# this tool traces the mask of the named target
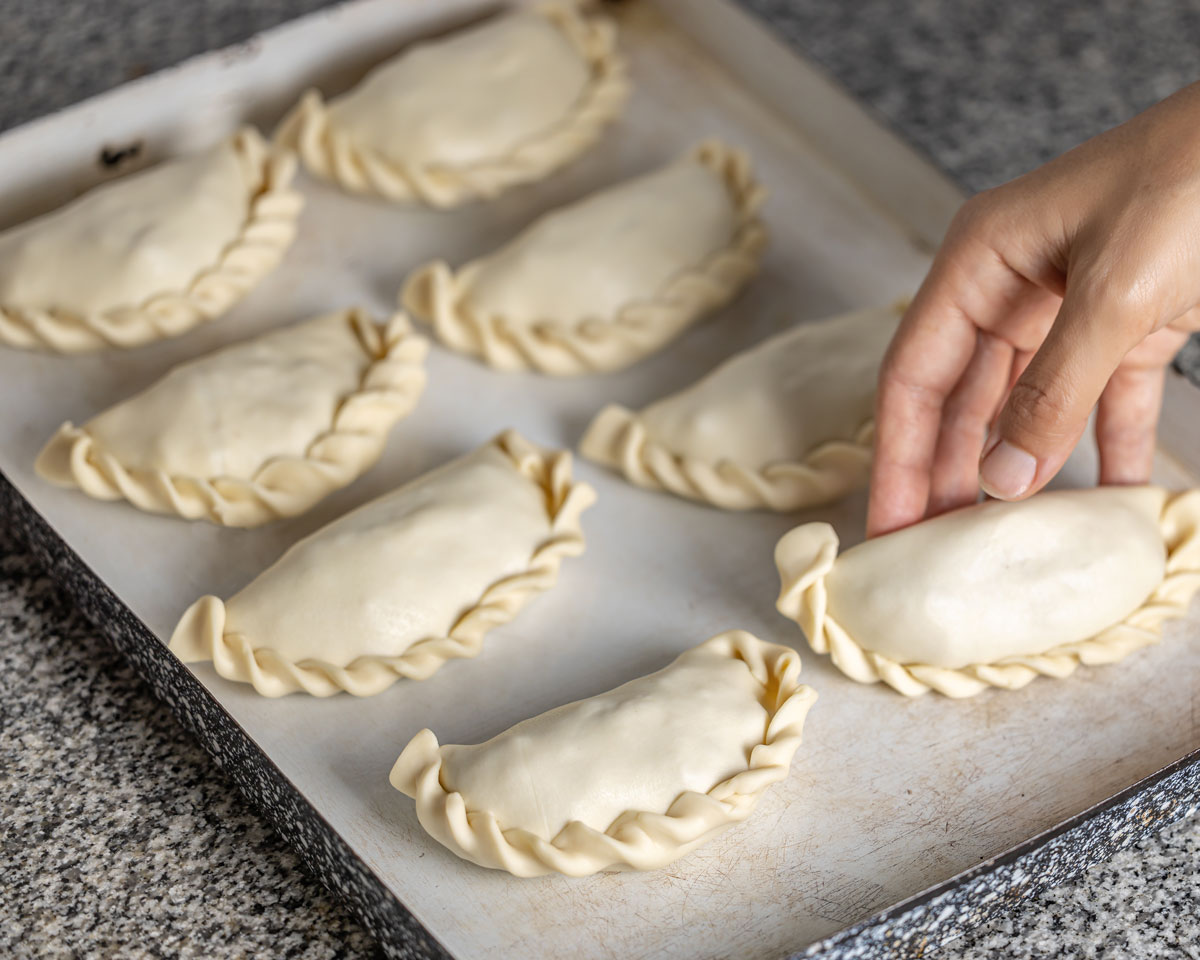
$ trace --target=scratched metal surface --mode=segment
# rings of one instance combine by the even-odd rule
[[[345,197],[310,181],[301,238],[282,268],[227,318],[179,340],[128,353],[74,359],[0,352],[0,468],[159,638],[199,593],[236,591],[298,536],[509,425],[542,442],[573,446],[591,413],[609,399],[636,405],[690,381],[722,357],[790,323],[893,298],[912,289],[928,261],[905,224],[894,222],[839,172],[846,164],[745,92],[715,53],[697,47],[642,4],[620,12],[638,93],[628,115],[587,158],[561,175],[485,206],[450,214],[395,209]],[[201,667],[195,672],[231,714],[385,883],[448,948],[461,957],[551,955],[657,957],[777,956],[805,945],[993,856],[1177,759],[1200,743],[1198,618],[1174,626],[1165,643],[1120,665],[958,703],[932,697],[916,701],[851,683],[820,658],[805,652],[805,677],[821,694],[791,778],[769,793],[752,819],[664,872],[522,882],[461,863],[422,834],[409,801],[392,791],[385,778],[397,751],[419,727],[432,726],[444,742],[474,742],[528,716],[657,668],[681,650],[725,628],[741,627],[778,642],[801,643],[793,626],[774,613],[773,543],[797,518],[725,514],[638,490],[587,464],[578,465],[601,497],[587,518],[589,554],[565,566],[559,585],[493,636],[478,660],[449,665],[427,682],[401,683],[372,700],[261,699]],[[772,194],[765,213],[774,238],[763,274],[739,300],[659,356],[619,375],[564,381],[496,374],[438,349],[430,359],[430,387],[416,414],[395,431],[381,466],[304,518],[248,533],[184,524],[48,488],[30,474],[37,448],[63,419],[80,420],[157,377],[172,363],[285,321],[357,301],[385,311],[406,271],[434,253],[456,261],[488,249],[546,208],[670,158],[691,142],[714,133],[748,148]],[[364,0],[278,32],[265,43],[141,82],[0,138],[0,172],[12,186],[0,222],[11,222],[95,179],[90,162],[99,146],[144,141],[144,158],[211,142],[247,116],[269,124],[310,77],[343,84],[409,37],[476,9],[481,4]],[[814,515],[834,521],[850,543],[862,529],[862,497]],[[1085,450],[1063,482],[1086,483],[1094,467]],[[1164,459],[1159,477],[1175,486],[1190,481]]]

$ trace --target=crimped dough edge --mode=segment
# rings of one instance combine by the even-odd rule
[[[224,249],[218,261],[197,274],[185,290],[157,293],[141,303],[85,315],[47,309],[0,305],[0,343],[11,347],[77,354],[109,347],[130,348],[183,334],[200,323],[221,316],[276,267],[295,238],[303,197],[290,187],[297,167],[293,153],[272,149],[255,129],[244,126],[232,138],[248,176],[258,185],[241,228]]]
[[[602,130],[620,114],[631,90],[626,63],[617,50],[615,25],[604,17],[583,17],[574,3],[548,3],[532,8],[557,26],[591,68],[592,79],[570,111],[552,128],[529,139],[505,155],[466,166],[412,164],[398,163],[347,140],[331,127],[329,113],[320,92],[310,88],[282,122],[275,135],[276,142],[295,150],[309,173],[333,182],[346,191],[402,202],[417,201],[436,208],[451,208],[472,200],[493,198],[512,186],[539,180],[577,157],[597,140]]]
[[[814,652],[829,653],[835,666],[852,679],[862,683],[884,682],[902,694],[916,698],[932,689],[951,698],[973,697],[990,686],[1016,691],[1040,675],[1063,679],[1073,673],[1080,664],[1093,665],[1116,663],[1135,651],[1159,642],[1165,621],[1182,616],[1200,587],[1200,489],[1169,495],[1159,522],[1168,552],[1164,580],[1145,602],[1125,619],[1087,640],[1057,646],[1041,654],[1012,657],[955,669],[922,664],[903,664],[861,647],[828,613],[824,579],[836,560],[839,540],[830,524],[810,523],[788,533],[775,548],[782,584],[777,609],[800,626]]]
[[[742,662],[763,687],[762,702],[770,714],[763,741],[752,749],[745,769],[714,785],[706,794],[686,790],[664,811],[624,811],[602,832],[574,820],[549,841],[521,828],[505,829],[489,811],[468,810],[462,795],[441,786],[442,753],[435,735],[426,728],[408,743],[391,771],[390,781],[397,790],[415,799],[419,822],[431,835],[457,855],[484,867],[503,870],[522,878],[555,872],[580,878],[600,871],[658,869],[691,851],[722,830],[747,818],[768,786],[784,779],[799,745],[807,713],[818,697],[815,691],[799,682],[800,658],[791,648],[763,642],[745,631],[733,630],[714,637],[701,646]]]
[[[344,310],[343,317],[370,362],[365,365],[357,390],[340,398],[329,428],[312,439],[303,457],[275,457],[262,464],[252,477],[193,477],[125,467],[83,428],[65,422],[40,453],[34,467],[39,476],[58,486],[76,488],[99,500],[126,500],[143,511],[204,520],[227,527],[254,527],[280,518],[301,515],[333,491],[348,485],[379,459],[391,428],[414,409],[426,385],[424,363],[429,341],[416,334],[402,312],[379,324],[363,309]]]
[[[594,490],[585,483],[572,481],[570,452],[541,450],[514,431],[509,430],[490,441],[508,456],[514,468],[544,490],[551,527],[549,535],[532,553],[526,571],[496,580],[460,618],[445,637],[423,638],[395,657],[361,656],[345,665],[312,659],[293,662],[269,648],[256,648],[248,636],[224,633],[226,610],[223,600],[211,595],[200,598],[184,613],[168,645],[185,662],[211,660],[218,674],[230,680],[251,683],[259,694],[273,698],[300,691],[322,698],[344,691],[360,697],[380,693],[402,677],[419,680],[428,678],[449,659],[472,658],[480,653],[486,632],[513,619],[528,601],[554,584],[562,559],[583,553],[584,538],[579,516],[595,501]]]
[[[866,421],[849,439],[828,441],[812,449],[800,462],[780,461],[754,469],[727,458],[711,461],[678,453],[652,436],[639,414],[614,403],[603,408],[590,424],[580,444],[580,452],[585,458],[620,471],[630,482],[642,488],[663,491],[728,510],[766,509],[785,512],[831,503],[866,483],[869,474],[874,430],[874,419]]]
[[[515,371],[532,369],[549,375],[568,376],[621,369],[659,350],[701,316],[726,304],[757,271],[768,232],[758,215],[766,191],[755,178],[747,154],[712,139],[700,144],[688,153],[724,181],[736,207],[736,225],[729,245],[673,277],[649,299],[625,304],[614,317],[592,318],[570,324],[550,318],[533,323],[520,323],[501,317],[475,317],[465,309],[466,269],[455,272],[443,260],[420,267],[407,279],[400,295],[401,303],[416,319],[430,325],[441,342],[457,351],[477,356],[496,369]]]

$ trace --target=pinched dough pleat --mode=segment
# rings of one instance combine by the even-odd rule
[[[605,407],[594,419],[581,442],[581,453],[591,460],[619,470],[633,483],[732,510],[762,508],[786,512],[831,502],[865,484],[869,473],[873,427],[872,415],[878,368],[904,308],[900,304],[798,325],[732,357],[691,386],[635,412],[616,404]]]
[[[97,187],[60,209],[0,234],[0,344],[75,353],[109,346],[129,347],[182,334],[201,322],[223,314],[278,264],[294,237],[303,199],[289,187],[296,167],[293,154],[271,151],[256,131],[245,127],[229,140],[204,153],[179,158]]]
[[[884,681],[903,694],[916,697],[932,688],[950,697],[973,696],[990,685],[1016,690],[1040,674],[1059,678],[1069,676],[1079,664],[1109,664],[1159,640],[1165,620],[1182,615],[1200,585],[1200,490],[1171,495],[1158,487],[1109,487],[1044,493],[1018,503],[992,501],[955,511],[861,544],[837,557],[838,537],[827,523],[804,524],[783,537],[775,550],[782,586],[777,609],[800,624],[814,651],[831,654],[834,664],[851,678],[864,683]]]
[[[105,411],[80,427],[65,423],[39,455],[35,469],[44,479],[103,500],[124,499],[143,510],[244,528],[304,512],[331,492],[350,483],[378,460],[391,427],[414,408],[424,388],[427,341],[412,333],[408,319],[401,315],[377,324],[363,310],[347,310],[277,330],[177,366],[151,387]]]
[[[502,248],[455,271],[439,260],[420,268],[407,280],[400,299],[415,318],[430,324],[441,341],[453,349],[478,356],[492,366],[507,370],[533,369],[558,376],[620,369],[663,347],[700,316],[727,302],[757,270],[767,234],[757,215],[764,193],[754,178],[745,154],[709,141],[667,167],[623,183],[543,216]]]
[[[595,697],[558,708],[520,723],[481,745],[439,745],[433,732],[424,729],[406,746],[390,774],[392,786],[416,800],[418,820],[431,835],[457,855],[479,865],[526,877],[555,872],[576,876],[617,869],[657,870],[749,816],[766,787],[785,778],[800,742],[804,720],[817,695],[799,682],[800,660],[791,649],[763,642],[743,631],[729,631],[685,652],[666,668]]]
[[[510,430],[479,449],[345,515],[294,545],[274,564],[228,601],[203,596],[183,615],[169,646],[186,662],[211,660],[220,676],[252,684],[260,694],[273,697],[299,691],[325,697],[343,690],[362,696],[377,694],[402,677],[425,679],[449,659],[475,657],[488,630],[512,619],[528,600],[554,584],[562,558],[582,554],[584,542],[579,516],[595,498],[588,485],[572,482],[570,453],[540,450]]]
[[[326,104],[316,90],[309,91],[279,128],[278,141],[297,150],[309,171],[353,192],[444,207],[493,196],[515,185],[539,179],[581,154],[620,113],[630,92],[625,64],[617,52],[615,26],[605,18],[582,16],[574,3],[548,3],[536,8],[499,15],[445,37],[419,43],[375,68],[356,88]]]

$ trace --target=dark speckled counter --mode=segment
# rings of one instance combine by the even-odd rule
[[[0,956],[364,957],[376,948],[344,907],[303,872],[296,857],[65,597],[14,536],[0,530]],[[744,0],[957,179],[974,190],[1001,183],[1200,77],[1200,6],[1171,1],[1061,0],[991,4],[928,0],[899,4],[876,0]],[[323,0],[0,0],[0,130],[205,50],[235,42],[265,27],[323,5]],[[1077,879],[1012,910],[939,952],[944,957],[1200,957],[1200,824],[1193,817],[1151,837]],[[1192,347],[1192,370],[1200,370],[1200,348]]]

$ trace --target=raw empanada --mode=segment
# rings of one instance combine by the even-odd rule
[[[402,313],[379,325],[361,310],[348,310],[318,318],[227,347],[178,366],[147,389],[100,414],[79,428],[66,422],[39,455],[35,469],[45,479],[104,500],[125,499],[141,509],[244,528],[304,512],[329,493],[350,483],[380,458],[390,428],[413,409],[424,388],[427,340],[414,334]]]
[[[0,234],[0,344],[75,353],[109,346],[130,347],[184,333],[198,323],[221,315],[278,264],[294,237],[302,199],[290,186],[296,164],[292,154],[271,151],[256,131],[248,127],[208,152],[176,159],[98,187],[60,209]]]
[[[546,214],[498,250],[455,271],[439,260],[418,269],[405,284],[401,300],[417,319],[430,323],[439,339],[453,349],[482,357],[489,365],[506,370],[535,369],[549,374],[568,375],[620,369],[661,348],[700,316],[728,301],[756,271],[767,234],[757,215],[764,193],[753,177],[745,155],[716,142],[703,143],[679,161]]]
[[[525,877],[557,872],[577,877],[614,869],[658,869],[689,852],[727,827],[748,817],[768,785],[785,779],[816,693],[799,682],[800,660],[792,649],[762,642],[744,631],[728,631],[684,653],[666,668],[595,697],[563,706],[518,724],[481,745],[440,745],[431,730],[423,730],[406,746],[391,772],[391,784],[415,800],[419,822],[433,837],[463,859]]]
[[[783,582],[777,609],[800,624],[815,652],[831,653],[834,664],[854,680],[867,683],[883,680],[901,693],[914,697],[932,688],[950,697],[971,697],[990,685],[1016,690],[1040,674],[1063,678],[1081,664],[1112,663],[1159,639],[1164,620],[1181,615],[1200,584],[1200,490],[1173,495],[1158,487],[1108,487],[1043,493],[1019,503],[992,501],[964,508],[862,543],[837,558],[838,537],[827,523],[810,523],[790,531],[778,543],[775,558]]]
[[[617,52],[615,26],[605,18],[584,18],[572,3],[555,3],[499,15],[446,37],[419,43],[375,68],[354,90],[325,104],[317,90],[309,91],[280,127],[277,140],[296,149],[307,169],[347,190],[402,201],[416,200],[437,207],[452,207],[469,200],[492,197],[517,184],[537,180],[578,156],[597,139],[602,129],[620,113],[630,91],[625,64]]]
[[[731,509],[765,508],[788,511],[830,502],[866,483],[871,456],[872,412],[878,368],[903,310],[900,304],[796,326],[730,358],[689,388],[655,402],[639,413],[611,404],[596,416],[581,442],[581,454],[594,461],[618,469],[634,484]]]
[[[595,499],[590,486],[572,482],[570,453],[542,451],[510,430],[464,457],[451,462],[339,518],[291,547],[280,559],[226,603],[213,596],[202,597],[183,615],[169,647],[186,662],[211,660],[220,676],[252,684],[259,693],[272,698],[300,690],[323,697],[343,690],[362,696],[377,694],[402,677],[425,679],[448,659],[477,656],[487,630],[511,620],[530,598],[554,585],[562,558],[582,553],[584,542],[579,516]]]

